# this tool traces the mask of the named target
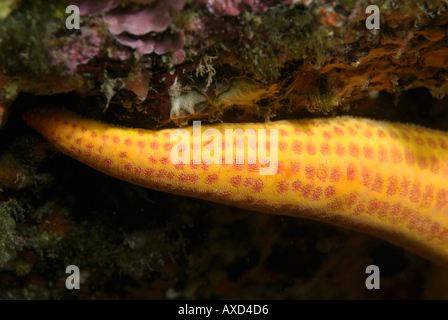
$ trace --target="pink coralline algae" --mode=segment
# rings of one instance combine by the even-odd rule
[[[99,53],[102,40],[97,28],[83,27],[80,35],[76,34],[72,34],[68,40],[67,39],[63,47],[54,46],[55,50],[52,51],[52,64],[61,68],[65,71],[65,75],[70,75],[75,72],[78,65],[82,65],[87,63]]]
[[[122,9],[120,8],[112,11],[105,14],[104,19],[109,25],[109,31],[113,34],[117,35],[123,32],[127,32],[134,35],[144,35],[150,32],[164,32],[171,22],[172,18],[168,11],[168,7],[171,7],[175,10],[181,10],[186,1],[173,1],[173,3],[169,1],[157,1],[156,5],[144,7],[136,11],[134,10],[132,6]]]
[[[160,0],[149,6],[138,6],[137,9],[133,6],[129,6],[125,8],[118,8],[105,14],[104,20],[108,25],[109,32],[117,36],[117,41],[136,50],[142,54],[148,54],[154,52],[160,55],[172,50],[176,51],[182,48],[184,43],[184,38],[182,32],[172,33],[165,32],[173,19],[170,14],[170,10],[181,11],[187,0],[180,0],[162,1]]]
[[[140,37],[127,34],[118,35],[117,39],[121,44],[125,45],[137,50],[140,54],[148,54],[154,52],[157,54],[161,55],[172,50],[176,51],[182,48],[184,43],[183,34],[182,32],[177,32],[173,34],[165,34],[153,36],[149,35],[141,36]]]
[[[209,0],[206,1],[208,10],[216,15],[225,16],[236,16],[240,15],[244,11],[250,11],[258,13],[262,13],[266,11],[271,7],[274,7],[279,4],[284,5],[288,5],[293,3],[300,2],[300,0]],[[204,0],[197,1],[204,3]]]

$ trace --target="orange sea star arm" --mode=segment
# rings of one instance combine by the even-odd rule
[[[32,110],[23,116],[26,122],[64,153],[92,167],[117,178],[152,189],[199,198],[263,212],[310,218],[346,227],[378,236],[415,252],[444,266],[448,266],[448,133],[412,126],[348,117],[329,119],[278,121],[270,123],[228,124],[202,126],[202,132],[213,127],[224,134],[226,129],[278,129],[278,169],[275,175],[260,175],[260,163],[248,164],[246,158],[244,164],[193,164],[174,164],[169,157],[175,142],[169,140],[174,128],[156,131],[116,127],[84,118],[64,109],[49,107]],[[189,147],[203,150],[208,142],[195,145],[191,139]],[[245,151],[258,148],[258,144],[245,143]],[[223,142],[223,147],[235,150],[235,145]],[[192,137],[192,127],[184,128]]]

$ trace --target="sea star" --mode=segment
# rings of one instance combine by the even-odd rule
[[[199,134],[189,127],[180,132],[194,138],[182,147],[193,150],[188,156],[187,163],[172,162],[173,155],[179,157],[179,152],[171,153],[179,137],[170,140],[175,128],[156,131],[117,127],[81,117],[70,111],[53,107],[33,109],[24,115],[24,120],[64,153],[111,176],[152,189],[199,198],[257,211],[315,219],[375,235],[419,254],[443,266],[448,266],[448,133],[414,126],[347,117],[327,119],[277,121],[270,123],[225,124],[202,126],[202,134],[208,129],[216,129],[215,134],[226,134],[226,129],[254,129],[255,140],[249,139],[242,147],[235,142],[223,142],[221,153],[214,154],[214,159],[224,159],[225,151],[233,151],[233,164],[211,163],[206,156],[216,144],[200,140]],[[278,160],[275,175],[260,175],[260,169],[271,164],[250,163],[251,159],[242,164],[236,163],[236,150],[243,148],[246,155],[259,150],[260,135],[258,129],[278,129]],[[273,131],[268,130],[268,144],[275,143]],[[192,160],[204,151],[201,163]]]

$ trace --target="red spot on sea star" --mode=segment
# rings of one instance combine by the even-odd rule
[[[365,158],[369,159],[373,159],[374,157],[374,153],[373,148],[365,146],[363,149],[363,151]]]
[[[150,177],[154,171],[154,169],[152,168],[148,169],[146,169],[144,173],[146,175],[144,176]]]
[[[310,155],[315,155],[316,153],[316,148],[314,144],[315,143],[309,142],[307,142],[306,147],[306,152]]]
[[[131,139],[126,138],[124,141],[124,144],[128,147],[130,147],[133,143]]]
[[[365,208],[365,203],[359,203],[356,207],[353,212],[353,215],[358,216],[362,213],[364,212]]]
[[[432,154],[429,158],[431,170],[432,173],[438,174],[441,167],[441,165],[440,160],[439,160],[433,155]]]
[[[325,181],[328,176],[328,169],[325,165],[319,164],[317,171],[317,177],[320,181],[325,182]]]
[[[343,179],[343,174],[341,168],[339,166],[335,166],[332,170],[330,178],[331,183],[332,182],[337,182]]]
[[[148,158],[149,162],[153,164],[156,164],[157,163],[157,159],[156,159],[152,156]]]
[[[424,140],[419,136],[414,136],[414,139],[417,144],[422,146],[423,145],[425,144]]]
[[[416,202],[416,203],[420,201],[421,190],[420,189],[420,183],[414,183],[411,190],[410,195],[410,199],[412,202]]]
[[[330,139],[332,138],[332,134],[328,131],[324,131],[323,133],[323,137],[329,140]]]
[[[389,180],[386,190],[386,195],[389,196],[393,196],[396,192],[398,188],[398,179],[395,177],[391,177]]]
[[[173,144],[171,142],[168,142],[164,143],[163,147],[165,151],[169,151],[173,148]]]
[[[141,141],[141,140],[137,142],[137,147],[141,149],[144,149],[146,147],[146,143],[145,141]]]
[[[289,145],[285,142],[279,142],[279,150],[283,152],[285,152],[288,146]]]
[[[392,139],[396,140],[400,137],[395,132],[391,130],[390,132],[389,130],[389,134]]]
[[[291,165],[290,170],[292,174],[295,174],[300,173],[300,163],[291,162]]]
[[[343,201],[341,199],[337,198],[332,201],[328,203],[327,204],[327,208],[332,211],[336,211],[340,209],[341,209],[342,205],[343,205]]]
[[[356,166],[353,164],[349,164],[347,168],[347,180],[352,181],[354,181],[356,177]]]
[[[354,204],[355,204],[359,197],[359,195],[355,193],[351,193],[347,201],[347,208],[350,209],[351,209]]]
[[[349,154],[354,157],[357,158],[359,155],[359,147],[353,143],[351,142],[349,146]]]
[[[422,201],[421,206],[425,208],[429,208],[431,205],[434,199],[434,194],[435,186],[431,184],[430,184],[426,186],[425,191],[425,192],[422,197]]]
[[[310,129],[309,128],[305,130],[305,134],[311,137],[312,136],[314,136],[314,132]]]
[[[150,145],[151,149],[155,150],[159,148],[160,145],[159,144],[157,141],[151,141]]]
[[[282,194],[286,192],[288,188],[288,183],[284,180],[283,180],[279,182],[277,188],[277,192],[280,194]]]
[[[371,183],[372,179],[372,174],[370,170],[366,168],[363,168],[362,173],[362,180],[363,184],[365,187],[369,187]]]
[[[439,137],[439,143],[442,149],[447,150],[448,150],[448,145],[446,141],[447,140],[443,140],[445,139]]]
[[[230,178],[230,182],[234,187],[238,187],[240,184],[242,179],[241,175],[240,175]]]
[[[159,178],[164,178],[166,176],[167,172],[166,170],[162,169],[158,171],[156,177]]]
[[[370,139],[373,135],[371,131],[367,130],[366,131],[365,130],[363,134],[366,138]]]
[[[400,131],[400,133],[403,139],[408,142],[410,141],[410,139],[408,135],[402,131]]]
[[[344,131],[339,127],[335,126],[333,129],[335,134],[340,136],[344,136]]]
[[[253,188],[252,188],[255,193],[259,193],[263,190],[264,186],[264,185],[261,179],[255,179],[254,181]]]
[[[418,165],[420,169],[424,170],[426,169],[428,165],[427,158],[424,156],[419,154],[416,158],[417,162]]]
[[[428,146],[429,144],[430,148],[435,149],[437,148],[437,142],[435,140],[431,138],[427,138]]]
[[[367,210],[367,214],[372,215],[379,209],[381,204],[379,200],[377,199],[373,199],[368,203]]]
[[[328,199],[334,196],[336,192],[335,187],[331,186],[327,186],[329,187],[326,187],[325,192],[325,197]]]
[[[380,145],[379,148],[378,154],[378,158],[380,162],[387,162],[387,157],[388,151],[385,147]]]
[[[315,171],[315,167],[310,165],[305,168],[305,171],[307,179],[312,180],[314,179]]]
[[[302,152],[302,143],[299,141],[294,141],[292,145],[292,148],[293,152],[300,155]]]
[[[410,182],[407,178],[403,178],[403,180],[400,185],[400,191],[399,195],[402,196],[406,196],[409,191],[409,188]]]
[[[357,131],[350,126],[347,127],[349,133],[351,136],[355,136],[357,135]]]
[[[189,174],[182,173],[179,177],[179,181],[183,182],[196,183],[199,181],[199,177],[197,175]]]
[[[403,158],[403,156],[401,152],[395,147],[393,147],[391,151],[391,157],[392,161],[394,164],[398,164],[402,162]]]
[[[378,192],[382,192],[383,188],[384,180],[385,179],[381,178],[379,174],[377,174],[374,181],[372,188],[372,191]]]
[[[436,199],[436,208],[439,210],[443,208],[448,202],[448,193],[446,189],[442,188],[437,192]]]
[[[414,166],[413,165],[415,161],[415,156],[414,152],[409,149],[406,149],[405,152],[405,156],[406,164],[410,166]]]
[[[218,180],[218,178],[217,174],[210,174],[212,175],[208,175],[205,181],[205,183],[210,185],[214,183]]]
[[[342,157],[344,156],[346,151],[345,152],[345,148],[341,143],[337,143],[336,147],[335,148],[335,152],[337,156]]]
[[[317,187],[313,193],[311,197],[311,198],[313,201],[317,201],[321,199],[320,198],[322,194],[322,189],[321,187]]]
[[[320,151],[323,155],[327,156],[331,154],[331,148],[329,144],[328,143],[324,143],[322,144],[321,145]]]

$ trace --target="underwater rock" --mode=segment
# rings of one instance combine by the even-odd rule
[[[128,34],[121,34],[117,36],[117,41],[124,45],[134,49],[141,54],[149,54],[153,52],[160,55],[164,54],[170,51],[178,51],[183,47],[184,43],[184,38],[182,32],[178,32],[173,34],[163,34],[155,36],[148,35],[140,36],[135,36]]]
[[[100,110],[110,103],[118,117],[160,125],[169,123],[169,89],[175,78],[187,82],[191,80],[207,84],[205,92],[221,112],[209,112],[209,119],[215,121],[244,109],[244,121],[259,120],[275,114],[281,116],[298,114],[305,109],[322,114],[345,109],[382,91],[397,93],[417,87],[426,87],[436,98],[443,98],[447,90],[446,61],[447,51],[443,44],[446,38],[448,15],[441,0],[435,1],[425,9],[418,5],[396,6],[392,10],[387,1],[378,4],[382,23],[379,30],[368,30],[365,25],[365,4],[362,0],[353,7],[344,2],[335,2],[330,6],[324,1],[220,1],[193,1],[187,4],[185,0],[160,1],[150,0],[121,2],[116,0],[107,0],[94,2],[79,0],[82,16],[81,30],[67,30],[59,16],[65,15],[65,9],[52,3],[43,4],[20,2],[20,6],[1,22],[4,31],[0,36],[0,66],[18,90],[44,95],[75,90],[82,95],[102,97]],[[146,100],[139,94],[128,96],[126,84],[117,90],[116,95],[104,97],[104,83],[108,79],[120,79],[126,82],[133,71],[147,69],[150,79]],[[238,101],[234,93],[230,102],[225,99],[229,80],[238,78],[250,80],[274,91]],[[25,17],[32,14],[41,28],[38,36]],[[121,96],[126,96],[126,108],[120,108]],[[3,120],[10,107],[2,105]],[[174,110],[173,115],[185,114]],[[247,96],[247,89],[240,93]]]
[[[266,11],[270,8],[279,5],[288,5],[294,3],[301,2],[301,0],[237,0],[212,0],[207,2],[207,7],[212,13],[223,16],[236,16],[240,15],[243,11],[250,11],[258,13],[262,13]],[[204,1],[198,0],[199,4]]]
[[[121,2],[121,0],[97,0],[93,1],[89,0],[76,0],[75,3],[79,8],[81,16],[82,15],[96,15],[101,13],[106,12],[118,6]]]
[[[4,96],[5,94],[3,89],[8,82],[9,82],[9,78],[4,75],[0,72],[0,130],[2,127],[6,122],[8,118],[11,111],[10,104],[11,104]]]

